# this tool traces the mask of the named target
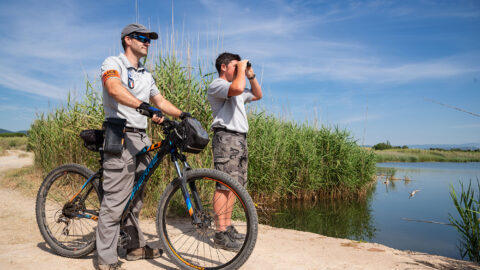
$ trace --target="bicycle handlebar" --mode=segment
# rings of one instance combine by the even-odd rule
[[[153,115],[157,115],[160,119],[162,117],[164,118],[163,122],[159,124],[159,125],[163,126],[165,130],[170,130],[174,128],[178,125],[178,121],[172,120],[162,114],[161,110],[151,106],[149,106],[147,110],[147,108],[139,108],[135,109],[141,114],[151,118]],[[156,124],[158,123],[154,122],[152,122]]]
[[[144,115],[151,118],[153,115],[157,115],[160,119],[163,116],[162,111],[154,107],[150,106],[143,106],[143,104],[137,108],[136,107],[136,111],[143,115]]]

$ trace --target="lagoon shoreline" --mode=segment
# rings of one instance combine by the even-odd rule
[[[313,233],[277,228],[265,225],[259,225],[259,233],[256,246],[250,258],[241,269],[249,270],[266,269],[371,269],[375,270],[392,269],[480,269],[480,265],[465,261],[418,252],[397,250],[377,243],[361,242],[338,238],[328,237]],[[53,253],[41,236],[36,223],[34,214],[35,202],[34,198],[14,189],[8,187],[3,178],[0,174],[0,193],[0,227],[0,269],[33,269],[37,270],[72,269],[94,269],[95,255],[91,254],[83,258],[75,259],[64,258]],[[131,262],[121,259],[128,269],[177,269],[167,257],[162,257],[154,260],[138,261]],[[19,157],[17,152],[0,158],[0,173],[4,173],[7,169],[29,165],[32,161],[32,155]],[[150,219],[141,219],[141,225],[149,243],[154,246],[160,244],[156,235],[154,221]]]
[[[480,269],[480,265],[465,261],[418,252],[397,250],[380,244],[354,241],[346,239],[328,237],[313,233],[271,227],[264,225],[260,225],[257,243],[252,255],[241,269],[247,270],[270,269],[368,269],[376,270],[397,269]],[[33,211],[35,203],[33,199],[26,196],[15,190],[0,188],[0,207],[2,214],[0,218],[0,226],[4,229],[0,230],[0,269],[27,269],[44,270],[67,269],[94,269],[95,261],[95,255],[91,254],[83,258],[73,259],[58,256],[46,245],[38,230]],[[128,269],[177,269],[167,257],[162,257],[154,260],[138,261],[131,261],[121,260]],[[159,242],[155,232],[155,225],[152,219],[142,219],[141,225],[147,238],[147,242],[153,246],[159,246]]]

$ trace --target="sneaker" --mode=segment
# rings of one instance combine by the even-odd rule
[[[215,248],[219,248],[230,251],[237,251],[241,248],[242,244],[237,241],[229,236],[226,230],[221,232],[216,232],[215,235],[214,240]]]
[[[228,226],[226,231],[230,237],[230,238],[238,240],[245,240],[245,234],[239,233],[233,225],[229,226]]]
[[[103,265],[99,264],[98,267],[99,270],[125,270],[127,269],[123,267],[120,262],[118,262],[116,263],[107,265]]]
[[[148,245],[142,248],[130,249],[127,250],[127,252],[126,259],[129,261],[133,261],[141,259],[152,259],[156,258],[161,257],[163,253],[163,249],[154,249],[150,247]]]

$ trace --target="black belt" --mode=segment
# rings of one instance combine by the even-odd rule
[[[215,132],[222,131],[230,133],[242,135],[246,135],[246,133],[239,132],[226,129],[225,127],[213,127],[213,131]]]
[[[146,130],[145,129],[141,129],[129,127],[125,127],[125,132],[143,133],[145,133]]]

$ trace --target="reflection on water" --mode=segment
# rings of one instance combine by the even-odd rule
[[[355,240],[369,240],[374,238],[375,234],[375,230],[372,214],[371,205],[373,188],[367,198],[352,201],[338,200],[331,200],[319,202],[313,204],[309,202],[294,202],[286,203],[276,211],[268,215],[264,212],[260,217],[261,223],[267,224],[276,227],[292,229],[311,232],[334,237],[354,239]]]
[[[382,175],[365,199],[350,201],[341,200],[301,203],[296,202],[286,203],[275,211],[259,212],[261,222],[273,226],[317,233],[328,236],[375,242],[399,249],[424,252],[461,259],[457,246],[459,240],[457,232],[452,226],[443,225],[449,223],[448,214],[457,215],[449,194],[451,184],[459,191],[459,181],[466,183],[471,180],[480,179],[480,162],[472,163],[390,163],[376,164],[381,168],[378,174]],[[410,196],[413,190],[418,190],[414,196]]]

